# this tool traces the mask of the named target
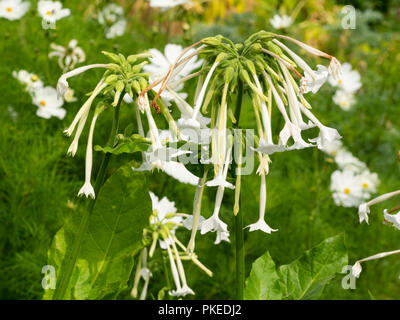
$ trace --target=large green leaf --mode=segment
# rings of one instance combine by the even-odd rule
[[[246,281],[246,289],[244,293],[244,298],[247,300],[271,300],[269,299],[277,300],[281,299],[281,292],[279,284],[279,277],[276,271],[275,264],[268,251],[264,255],[259,258],[253,263],[251,271],[249,276]]]
[[[277,271],[275,265],[268,252],[259,258],[254,263],[250,275],[246,282],[245,299],[315,299],[321,294],[323,289],[327,282],[335,276],[348,262],[347,252],[344,243],[344,235],[340,235],[327,239],[317,246],[307,251],[299,258],[287,265],[281,265]]]
[[[141,246],[143,230],[148,224],[148,220],[152,210],[151,200],[147,188],[145,176],[141,173],[133,171],[129,165],[118,170],[108,179],[99,193],[93,212],[89,219],[88,228],[74,267],[72,276],[69,282],[64,299],[89,299],[112,298],[127,287],[127,282],[133,267],[133,260],[132,256]],[[66,254],[70,252],[73,241],[76,237],[79,224],[81,220],[81,215],[77,214],[66,221],[64,227],[56,234],[49,252],[49,264],[56,268],[56,274],[63,271],[67,263]],[[45,299],[51,299],[55,290],[47,290],[44,296]]]

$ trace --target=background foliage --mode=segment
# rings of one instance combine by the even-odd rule
[[[47,263],[47,251],[54,236],[66,218],[78,214],[77,206],[82,202],[75,197],[84,179],[84,148],[80,148],[72,160],[65,155],[70,141],[61,134],[73,118],[85,94],[93,87],[99,74],[93,71],[84,76],[71,79],[70,84],[75,90],[79,101],[66,106],[67,114],[64,120],[38,118],[30,97],[12,76],[12,71],[23,69],[38,74],[45,84],[54,86],[61,72],[56,61],[47,59],[50,42],[65,45],[74,37],[87,54],[87,64],[105,61],[100,50],[121,52],[126,55],[154,47],[161,49],[170,42],[186,45],[204,36],[222,33],[238,41],[258,29],[271,29],[269,20],[275,12],[291,13],[299,2],[292,0],[274,0],[230,1],[224,10],[215,6],[216,1],[199,2],[188,11],[178,10],[169,16],[149,9],[146,1],[115,1],[123,6],[128,17],[128,27],[123,37],[107,40],[95,17],[99,8],[109,1],[70,0],[63,3],[73,12],[71,16],[58,21],[56,30],[43,30],[36,9],[36,1],[32,1],[31,9],[21,20],[11,21],[0,19],[0,88],[2,95],[0,102],[0,299],[40,299],[43,293],[41,268]],[[305,1],[292,26],[286,32],[349,62],[361,73],[363,86],[357,96],[357,104],[348,112],[341,111],[332,101],[333,90],[327,85],[311,99],[317,115],[327,125],[338,128],[343,137],[344,145],[373,171],[378,173],[381,180],[380,194],[398,188],[400,176],[397,156],[400,138],[400,106],[399,1],[346,1],[319,0]],[[267,236],[262,233],[245,233],[246,267],[249,274],[253,262],[267,251],[277,266],[288,264],[328,237],[344,233],[350,263],[360,258],[379,252],[398,249],[400,241],[400,232],[383,224],[382,205],[373,208],[369,225],[358,223],[357,209],[336,207],[329,192],[330,176],[336,166],[320,151],[312,149],[273,155],[271,172],[267,179],[268,197],[268,223],[280,231]],[[213,248],[214,235],[205,235],[197,244],[196,250],[202,262],[214,272],[214,278],[209,278],[192,265],[186,266],[190,286],[196,291],[196,299],[222,299],[232,297],[234,266],[234,250],[230,244],[223,243]],[[394,256],[366,264],[356,290],[342,290],[339,277],[328,283],[321,297],[327,299],[368,299],[372,296],[381,299],[400,299],[399,282],[400,259]],[[174,201],[180,212],[191,212],[194,187],[178,184],[162,173],[154,173],[149,181],[151,190]],[[258,214],[258,178],[246,175],[243,180],[242,207],[246,224],[254,222]],[[356,30],[342,30],[338,13],[343,3],[358,7]],[[97,131],[93,143],[102,145],[106,141],[111,114],[100,117],[96,127],[108,129]],[[206,191],[202,214],[208,218],[213,206],[213,195]],[[247,100],[241,120],[242,127],[253,121]],[[121,129],[125,128],[133,116],[128,109],[122,107]],[[232,208],[224,206],[221,218],[232,226]],[[163,275],[155,271],[151,296],[157,297],[157,278]],[[94,171],[99,165],[100,153],[95,151]],[[233,203],[233,193],[226,192],[226,204]],[[19,114],[15,120],[9,113],[10,106]],[[112,172],[120,165],[114,161],[108,171]],[[128,290],[118,296],[124,299],[130,299]],[[187,231],[178,236],[188,240]],[[187,86],[187,91],[193,94],[194,87]]]

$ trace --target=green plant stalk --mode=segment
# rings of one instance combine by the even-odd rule
[[[244,243],[243,220],[243,214],[241,210],[240,210],[234,218],[235,224],[235,228],[236,264],[236,298],[239,300],[243,300],[244,294],[245,272],[245,266]],[[239,78],[238,83],[238,93],[235,110],[235,115],[236,123],[232,124],[234,128],[238,128],[242,104],[243,96],[243,83]],[[233,170],[233,174],[235,177],[235,170]]]
[[[69,284],[80,249],[86,235],[90,216],[92,214],[97,197],[105,178],[105,173],[111,157],[111,153],[105,153],[97,175],[94,187],[96,198],[89,203],[88,210],[85,211],[79,226],[78,232],[69,255],[66,256],[67,262],[65,269],[60,271],[60,279],[55,291],[53,298],[53,300],[58,300],[63,299]],[[114,116],[111,130],[107,145],[112,147],[115,143],[115,139],[118,131],[119,123],[119,115],[120,107],[125,91],[123,91],[114,112]]]

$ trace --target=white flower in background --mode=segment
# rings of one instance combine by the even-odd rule
[[[30,2],[18,0],[3,0],[1,1],[0,2],[0,18],[5,18],[9,20],[17,20],[24,16],[28,10],[30,5]]]
[[[122,35],[125,31],[126,25],[126,21],[124,15],[124,11],[122,7],[112,3],[103,8],[99,13],[98,18],[99,23],[105,26],[105,30],[106,38],[109,39],[117,37]]]
[[[150,49],[149,52],[153,56],[149,58],[150,64],[144,65],[143,70],[150,73],[150,82],[155,81],[159,77],[165,75],[168,71],[171,65],[175,63],[177,58],[183,53],[183,49],[181,45],[171,44],[167,44],[164,49],[164,53],[163,53],[156,49]],[[177,73],[174,73],[174,77],[169,79],[169,83],[175,82],[187,76],[202,65],[203,61],[197,59],[197,55],[189,60],[187,64]],[[168,92],[168,90],[164,90],[161,95],[162,101],[169,103],[169,101],[176,99],[173,93]],[[183,82],[174,87],[174,92],[178,94],[183,100],[187,97],[187,93],[178,92],[183,89]],[[161,87],[161,83],[153,88],[157,93]],[[184,56],[188,56],[196,50],[190,49]]]
[[[399,212],[396,214],[390,214],[386,208],[384,211],[384,216],[385,220],[393,224],[393,226],[399,230],[400,230],[400,212]]]
[[[33,93],[35,90],[43,87],[43,83],[36,74],[30,73],[25,70],[21,70],[19,71],[13,71],[13,77],[17,79],[20,83],[24,85],[26,90],[30,93]]]
[[[354,157],[352,153],[343,148],[342,148],[338,150],[335,157],[335,161],[341,170],[349,170],[357,172],[363,171],[363,170],[367,169],[366,164],[361,161],[358,158]]]
[[[77,46],[77,39],[72,39],[66,47],[61,46],[53,43],[50,46],[53,51],[49,53],[49,58],[58,57],[58,64],[64,73],[74,68],[77,63],[81,63],[85,61],[86,57],[85,53],[81,48]]]
[[[353,105],[355,104],[356,100],[354,94],[352,93],[347,92],[341,89],[340,89],[338,90],[337,90],[332,98],[334,103],[340,107],[342,109],[346,111],[350,110]]]
[[[49,86],[37,89],[33,97],[33,103],[39,107],[36,114],[40,117],[47,119],[51,118],[53,116],[57,117],[62,120],[65,117],[66,111],[65,109],[61,108],[63,104],[63,99],[59,98],[56,89],[52,87]]]
[[[38,3],[38,12],[39,14],[45,21],[54,22],[70,15],[70,9],[66,8],[62,8],[62,3],[59,1],[40,0]]]
[[[180,5],[187,4],[191,4],[191,1],[189,0],[150,0],[149,3],[150,7],[166,9],[174,7]]]
[[[106,30],[106,38],[109,39],[110,39],[121,36],[124,34],[126,27],[126,23],[127,23],[125,19],[121,19],[115,23],[110,27],[107,29]]]
[[[320,149],[329,155],[335,158],[338,153],[340,149],[341,150],[343,146],[343,143],[340,141],[342,140],[335,140],[330,143],[325,145],[323,149]]]
[[[281,29],[288,28],[293,22],[292,18],[290,16],[284,15],[280,15],[276,14],[269,20],[272,26],[276,29]]]
[[[151,191],[149,191],[150,196],[152,201],[152,205],[153,213],[155,210],[156,214],[157,215],[153,215],[150,220],[151,224],[159,223],[163,223],[172,222],[178,224],[182,222],[183,218],[180,216],[175,216],[170,218],[166,218],[167,213],[168,214],[175,213],[177,212],[177,208],[175,206],[175,202],[169,201],[167,197],[165,197],[161,198],[161,200]]]
[[[379,184],[379,179],[377,174],[371,172],[367,169],[366,169],[359,174],[360,183],[363,189],[366,198],[369,198],[370,194],[375,193],[377,192],[377,188]]]
[[[348,93],[354,93],[359,89],[360,89],[362,85],[361,82],[361,77],[358,71],[352,69],[351,65],[348,63],[344,63],[341,68],[342,74],[340,78],[339,79],[335,79],[332,77],[328,78],[331,85],[337,87],[342,90]]]
[[[339,171],[341,170],[337,170],[332,173],[331,178],[331,183],[330,190],[332,191],[335,204],[339,206],[350,207],[358,207],[363,200],[364,196],[362,186],[357,176],[353,171],[349,170]]]
[[[18,113],[12,106],[8,106],[8,108],[7,109],[10,116],[13,121],[16,122],[18,118]]]

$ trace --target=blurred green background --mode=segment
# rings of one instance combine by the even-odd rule
[[[48,85],[55,87],[61,72],[56,60],[48,60],[50,42],[65,45],[74,38],[87,54],[86,63],[105,62],[102,50],[120,52],[126,55],[152,48],[162,51],[167,42],[188,45],[203,37],[222,33],[237,42],[260,29],[271,30],[269,20],[276,12],[289,14],[298,9],[294,24],[282,32],[328,52],[360,72],[363,86],[357,94],[357,103],[350,111],[344,112],[332,102],[333,89],[327,85],[309,99],[316,114],[325,124],[337,128],[342,135],[344,145],[380,177],[379,194],[399,188],[400,177],[398,155],[400,136],[400,29],[400,1],[340,1],[326,0],[304,1],[250,0],[194,1],[194,6],[177,8],[166,13],[149,8],[147,1],[114,1],[124,8],[128,24],[124,35],[113,39],[106,39],[96,17],[98,10],[111,1],[67,0],[62,4],[71,10],[71,16],[58,21],[55,30],[44,30],[36,10],[36,1],[31,1],[31,8],[22,19],[14,21],[0,20],[0,299],[40,299],[42,295],[41,272],[51,240],[66,216],[73,214],[78,201],[76,194],[83,181],[85,148],[80,148],[74,159],[65,156],[70,142],[62,133],[72,120],[87,92],[91,90],[100,74],[95,70],[82,77],[71,79],[70,84],[78,98],[77,102],[65,105],[67,116],[62,120],[55,118],[47,120],[37,117],[29,95],[12,75],[12,71],[23,69],[35,73]],[[383,224],[382,209],[398,205],[395,200],[372,208],[369,225],[358,223],[357,209],[335,206],[329,190],[330,176],[337,166],[317,148],[272,155],[271,171],[267,179],[268,196],[267,223],[280,231],[269,235],[259,232],[245,233],[246,273],[250,271],[251,263],[268,250],[277,264],[289,263],[312,246],[333,235],[344,233],[351,263],[361,258],[383,251],[394,250],[400,248],[400,231]],[[226,242],[214,247],[214,234],[207,234],[197,241],[196,251],[201,261],[215,273],[210,279],[191,264],[185,265],[189,284],[196,292],[196,299],[233,299],[234,247]],[[342,290],[340,276],[329,283],[323,294],[323,299],[400,299],[400,257],[393,256],[366,264],[355,290]],[[154,173],[149,181],[151,190],[172,200],[180,212],[191,212],[195,187],[180,184],[162,173]],[[246,225],[255,221],[258,214],[259,180],[253,175],[243,177],[242,206]],[[357,10],[356,30],[344,30],[339,22],[342,5],[352,4]],[[203,202],[203,215],[208,217],[213,207],[214,195],[208,189]],[[253,121],[248,100],[241,118],[242,127]],[[233,226],[232,210],[229,205],[223,207],[221,219]],[[155,271],[150,293],[155,297],[162,286],[156,278],[161,275]],[[108,130],[97,130],[93,144],[102,144],[106,139]],[[97,128],[108,128],[109,114],[98,120]],[[123,111],[121,129],[131,121],[133,115]],[[224,203],[233,203],[233,192],[226,192]],[[193,96],[195,81],[184,87]],[[189,232],[181,231],[178,236],[186,241]],[[16,120],[10,115],[9,106],[18,113]],[[100,165],[95,153],[94,171]],[[127,291],[120,299],[130,299]],[[114,160],[110,170],[119,166]]]

